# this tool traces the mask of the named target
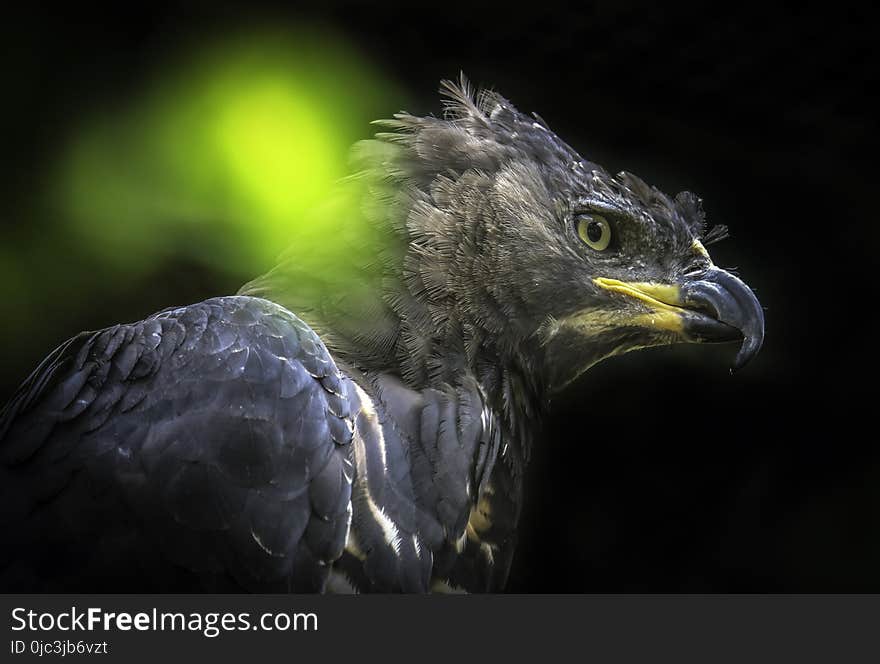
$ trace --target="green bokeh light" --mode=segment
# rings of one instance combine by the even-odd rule
[[[336,194],[336,181],[346,175],[350,144],[371,134],[370,121],[406,106],[401,93],[336,34],[310,26],[298,28],[249,29],[241,34],[154,54],[149,70],[94,99],[77,101],[57,146],[44,155],[23,203],[5,212],[16,221],[0,238],[0,300],[5,304],[0,327],[0,346],[6,348],[8,379],[18,381],[53,346],[76,332],[142,317],[164,307],[236,291],[241,284],[267,270],[292,242],[304,254],[320,243],[325,266],[345,264],[344,245],[333,241],[343,223],[350,238],[357,202]]]
[[[354,53],[328,35],[260,34],[203,50],[158,78],[142,97],[89,122],[76,135],[63,158],[53,186],[56,205],[78,245],[87,249],[103,270],[131,273],[150,269],[161,257],[181,253],[219,269],[249,277],[270,266],[277,255],[296,238],[302,224],[332,223],[306,212],[333,194],[336,181],[347,174],[347,151],[352,142],[367,135],[369,120],[394,108],[388,85]]]

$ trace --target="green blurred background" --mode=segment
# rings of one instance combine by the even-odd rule
[[[333,247],[334,219],[310,212],[332,198],[338,181],[349,173],[347,158],[351,143],[370,135],[370,122],[404,103],[406,96],[342,36],[328,26],[292,21],[284,25],[230,26],[222,35],[184,41],[158,55],[124,90],[114,90],[70,115],[45,154],[40,171],[31,173],[29,197],[19,202],[17,223],[5,229],[0,252],[0,297],[4,303],[4,325],[0,326],[0,343],[5,349],[21,346],[23,329],[34,347],[47,349],[62,339],[58,331],[112,323],[99,312],[138,318],[154,310],[204,297],[208,289],[227,294],[270,267],[285,247],[322,238],[322,253]],[[340,218],[355,218],[355,210],[335,209]],[[133,292],[138,298],[126,306]]]

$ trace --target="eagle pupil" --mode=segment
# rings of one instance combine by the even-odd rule
[[[603,228],[601,224],[597,221],[593,221],[588,224],[587,229],[587,235],[590,241],[596,243],[601,239],[603,232]]]

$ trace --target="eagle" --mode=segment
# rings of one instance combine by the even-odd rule
[[[699,198],[686,191],[671,197],[626,171],[613,175],[566,145],[539,116],[522,113],[494,90],[475,91],[463,77],[442,83],[444,113],[422,117],[403,112],[379,123],[378,134],[352,148],[353,175],[340,185],[356,203],[313,243],[290,247],[273,269],[233,294],[162,311],[137,322],[79,334],[56,348],[28,377],[0,413],[0,520],[7,538],[0,554],[0,585],[5,591],[222,592],[493,592],[503,590],[514,553],[529,455],[540,452],[540,427],[551,398],[599,361],[637,349],[679,343],[740,342],[733,368],[738,370],[759,352],[764,336],[764,312],[752,290],[736,275],[714,265],[706,247],[726,234],[724,227],[707,227]],[[344,266],[324,255],[320,245],[346,248]]]

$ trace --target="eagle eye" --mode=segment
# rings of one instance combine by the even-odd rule
[[[611,227],[608,221],[600,215],[594,214],[582,214],[577,216],[577,232],[580,239],[588,246],[597,251],[603,251],[609,247],[611,240]]]

